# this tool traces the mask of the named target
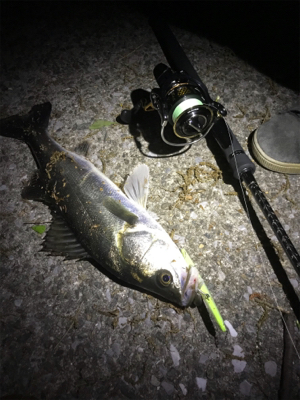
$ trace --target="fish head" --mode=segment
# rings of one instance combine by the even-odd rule
[[[136,285],[171,302],[184,307],[191,305],[196,295],[199,278],[199,272],[195,267],[189,266],[180,251],[176,245],[165,231],[148,229],[136,226],[127,230],[123,236],[120,248],[122,257],[126,264],[127,271],[130,275],[130,281]]]

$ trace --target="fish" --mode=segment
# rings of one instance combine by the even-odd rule
[[[37,164],[37,169],[33,174],[28,186],[24,187],[21,193],[22,198],[41,202],[50,208],[52,221],[44,239],[42,250],[53,256],[62,256],[66,259],[82,260],[87,259],[95,262],[119,280],[181,307],[187,307],[200,298],[199,287],[201,278],[196,267],[188,263],[180,250],[162,226],[145,210],[149,191],[149,168],[146,164],[137,165],[127,179],[123,191],[89,161],[80,155],[65,149],[48,134],[48,127],[52,107],[50,102],[36,105],[25,115],[14,115],[0,120],[0,135],[22,141],[28,145]]]

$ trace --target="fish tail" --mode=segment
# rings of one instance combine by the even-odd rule
[[[33,106],[29,113],[22,116],[16,115],[9,117],[0,120],[0,135],[6,137],[14,138],[26,143],[29,147],[36,162],[39,169],[44,168],[49,161],[52,154],[56,151],[61,149],[59,145],[51,138],[49,136],[47,132],[51,111],[51,103],[45,103]]]
[[[33,106],[29,113],[22,116],[16,115],[2,119],[0,121],[0,135],[6,137],[17,139],[26,143],[30,145],[32,141],[36,141],[36,137],[46,136],[47,129],[51,112],[51,103],[47,102],[42,104]]]

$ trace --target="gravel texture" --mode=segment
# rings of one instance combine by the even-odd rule
[[[93,131],[88,127],[98,119],[115,122],[122,109],[131,109],[131,92],[140,89],[148,91],[157,86],[152,71],[156,64],[166,61],[143,12],[133,3],[118,2],[86,5],[67,2],[69,9],[64,11],[46,2],[42,11],[33,7],[20,7],[18,18],[14,13],[14,7],[7,8],[2,34],[1,81],[1,118],[15,114],[28,112],[33,105],[50,100],[53,107],[49,128],[50,135],[66,148],[83,154],[116,183],[121,183],[137,164],[145,163],[150,167],[151,183],[148,210],[156,214],[160,223],[191,256],[215,299],[221,313],[235,331],[223,333],[216,327],[217,337],[210,335],[197,308],[182,310],[155,298],[112,281],[88,262],[64,261],[63,257],[52,257],[40,252],[43,237],[31,228],[42,223],[48,227],[51,219],[50,212],[43,204],[21,199],[21,191],[36,168],[28,146],[14,140],[0,137],[0,201],[1,207],[0,242],[1,379],[0,397],[19,399],[215,399],[277,399],[279,391],[283,350],[283,323],[278,309],[293,313],[274,271],[274,265],[283,265],[296,292],[300,296],[300,281],[269,226],[251,197],[248,206],[254,225],[253,229],[242,203],[241,189],[218,152],[212,152],[203,140],[181,156],[168,158],[153,158],[156,147],[141,136],[137,138],[141,151],[133,138],[142,127],[138,125],[134,132],[126,125],[116,123]],[[295,104],[298,98],[296,89],[290,85],[288,71],[283,77],[256,64],[253,42],[246,57],[212,34],[226,28],[213,23],[208,36],[185,24],[173,23],[170,15],[169,22],[173,31],[213,98],[219,97],[228,112],[227,122],[244,148],[248,151],[247,137],[266,119]],[[286,176],[257,167],[255,177],[296,247],[300,251],[299,176]],[[300,398],[300,360],[295,353],[290,375],[292,389],[291,399]],[[275,38],[264,54],[257,38],[257,53],[266,58],[270,55],[272,66],[276,49]],[[294,322],[294,343],[299,355],[300,337]],[[147,120],[147,130],[158,121],[154,112]],[[216,9],[206,6],[209,11],[201,17],[207,19]],[[243,42],[242,23],[236,36]],[[197,170],[201,179],[190,178]],[[280,60],[286,72],[290,66]],[[250,36],[245,36],[245,48]],[[217,173],[220,166],[224,175]]]

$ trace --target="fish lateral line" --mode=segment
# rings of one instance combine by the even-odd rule
[[[50,102],[33,107],[27,115],[21,117],[17,115],[0,120],[0,135],[23,141],[29,146],[38,166],[38,171],[34,173],[29,186],[22,191],[22,196],[31,200],[40,201],[50,208],[52,215],[52,222],[46,234],[42,250],[56,256],[63,256],[67,259],[91,259],[98,263],[110,273],[127,283],[131,284],[171,303],[185,308],[192,303],[198,292],[196,287],[199,280],[196,269],[189,266],[182,253],[164,229],[145,209],[149,190],[149,167],[144,164],[138,165],[129,176],[124,186],[125,194],[91,163],[87,159],[65,149],[49,136],[47,132],[51,109]]]

